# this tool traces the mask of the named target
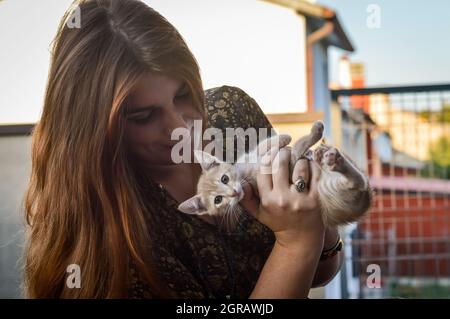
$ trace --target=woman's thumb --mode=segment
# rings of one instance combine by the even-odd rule
[[[238,203],[245,209],[245,211],[254,217],[257,218],[258,213],[259,209],[259,198],[256,196],[251,184],[247,183],[243,186],[244,195],[243,199]]]

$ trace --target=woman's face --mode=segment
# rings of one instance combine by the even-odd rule
[[[129,106],[126,111],[126,116],[127,120],[125,133],[126,141],[131,152],[146,166],[159,165],[169,165],[174,164],[171,158],[171,148],[179,141],[171,140],[171,134],[174,129],[182,127],[187,127],[195,119],[201,119],[201,115],[194,103],[188,85],[182,81],[162,75],[152,73],[148,73],[138,84],[135,90],[129,97]]]

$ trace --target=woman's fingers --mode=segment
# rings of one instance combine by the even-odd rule
[[[272,147],[266,154],[262,156],[257,175],[257,181],[258,191],[260,195],[267,192],[271,191],[273,187],[272,182],[272,163],[274,159],[278,152],[278,149]]]
[[[310,191],[308,195],[312,200],[318,201],[318,184],[321,174],[321,168],[319,164],[314,161],[310,161],[311,174],[310,183]]]
[[[306,159],[299,159],[296,163],[293,170],[292,178],[292,182],[294,185],[296,181],[301,177],[302,177],[306,184],[307,185],[309,186],[310,182],[310,176],[309,161]]]
[[[284,148],[280,149],[273,163],[272,168],[272,176],[273,184],[274,188],[281,189],[289,189],[289,164],[291,156],[291,150],[288,146]]]

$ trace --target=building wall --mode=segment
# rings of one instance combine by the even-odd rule
[[[404,106],[395,101],[391,103],[387,95],[379,94],[375,94],[370,97],[370,116],[377,124],[379,128],[384,130],[389,133],[392,141],[392,146],[396,149],[405,153],[417,159],[425,161],[429,159],[429,150],[438,139],[442,137],[450,137],[450,123],[440,123],[422,118],[417,113],[403,110]]]
[[[30,171],[30,148],[31,138],[26,136],[0,136],[0,298],[17,298],[21,296],[20,289],[21,280],[20,263],[20,258],[22,254],[24,234],[24,216],[22,206],[22,202]]]
[[[304,19],[287,8],[260,0],[144,0],[147,4],[157,10],[174,25],[185,39],[198,61],[200,66],[205,88],[227,85],[239,86],[255,98],[266,112],[302,112],[306,110],[306,87]],[[38,121],[48,71],[50,55],[49,49],[60,19],[73,0],[42,0],[40,1],[3,1],[0,13],[0,38],[15,45],[0,52],[0,68],[4,76],[0,77],[2,92],[0,96],[0,105],[14,105],[14,108],[0,108],[0,123],[34,122]],[[11,66],[9,61],[22,61]],[[22,74],[27,74],[27,81],[23,80]],[[17,17],[11,21],[10,17]]]
[[[314,122],[319,120],[323,120],[323,113],[319,112],[313,112],[309,113],[295,113],[273,114],[266,114],[269,120],[278,134],[289,134],[292,138],[291,146],[296,140],[310,133],[311,128]]]
[[[266,113],[306,112],[306,67],[305,44],[305,19],[288,8],[261,0],[194,0],[190,1],[168,0],[144,1],[163,14],[182,34],[199,63],[205,88],[227,85],[240,87],[255,99]]]
[[[377,196],[373,208],[368,216],[360,223],[360,227],[366,234],[368,241],[355,242],[356,245],[361,247],[361,257],[367,264],[374,263],[379,263],[386,277],[391,276],[422,277],[435,277],[450,278],[450,243],[448,239],[448,233],[450,229],[450,220],[448,216],[449,200],[448,195],[424,194],[417,195],[402,193],[397,195],[387,194],[381,194]]]
[[[329,86],[328,54],[327,46],[321,42],[313,44],[313,110],[316,112],[323,112],[323,118],[326,129],[325,134],[327,141],[333,143],[333,137],[331,133],[332,120],[331,103],[331,96]]]

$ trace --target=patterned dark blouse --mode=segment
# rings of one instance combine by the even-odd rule
[[[178,203],[167,191],[151,181],[148,181],[148,192],[152,205],[160,213],[147,216],[157,228],[152,227],[152,239],[159,244],[152,250],[158,271],[170,289],[180,298],[248,298],[254,288],[263,266],[271,251],[275,239],[272,231],[249,215],[243,214],[237,229],[230,231],[226,231],[193,215],[185,214],[177,210]],[[260,128],[271,128],[272,126],[255,101],[239,88],[226,86],[205,90],[207,114],[210,126],[222,129],[240,127],[245,129],[249,127]],[[136,271],[132,270],[131,298],[151,298],[146,285],[140,280]]]

